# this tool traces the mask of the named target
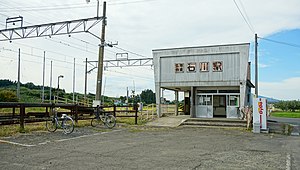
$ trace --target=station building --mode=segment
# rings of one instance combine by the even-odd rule
[[[216,45],[212,46],[187,47],[181,48],[157,49],[153,50],[153,56],[155,84],[157,111],[158,116],[162,116],[162,111],[160,107],[162,103],[163,89],[171,90],[175,92],[175,100],[178,103],[178,92],[184,92],[184,113],[191,116],[193,118],[212,118],[216,117],[231,118],[238,118],[240,114],[240,108],[250,104],[251,90],[254,86],[250,80],[249,43],[244,43],[242,44]],[[177,106],[175,115],[178,113],[178,105]]]

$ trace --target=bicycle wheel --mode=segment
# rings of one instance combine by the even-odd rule
[[[62,128],[65,134],[69,134],[73,132],[74,128],[74,122],[72,118],[68,116],[66,117],[65,117],[62,123]]]
[[[116,123],[116,118],[112,115],[107,115],[106,114],[105,118],[104,122],[105,120],[105,125],[107,128],[111,128],[115,127]]]
[[[99,127],[102,123],[101,119],[96,117],[94,117],[91,121],[91,126],[94,127]]]
[[[52,117],[52,118],[46,120],[46,127],[49,132],[55,132],[56,131],[58,127],[57,126],[57,122],[56,118]]]

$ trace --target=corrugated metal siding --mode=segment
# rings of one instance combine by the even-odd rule
[[[161,59],[161,82],[165,83],[186,82],[198,82],[231,81],[240,81],[240,57],[238,53],[231,53],[229,54],[203,55],[193,56],[185,56],[163,57]],[[223,72],[213,72],[213,62],[217,61],[221,61],[223,64]],[[200,62],[209,62],[209,72],[200,72]],[[184,63],[184,73],[175,73],[175,63]],[[196,62],[196,72],[187,72],[187,63],[193,63]]]

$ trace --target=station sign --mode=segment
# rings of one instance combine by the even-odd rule
[[[265,130],[267,130],[267,102],[266,98],[254,98],[253,103],[253,126],[255,122],[260,124],[260,129]]]

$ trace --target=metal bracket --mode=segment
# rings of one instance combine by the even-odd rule
[[[21,27],[13,28],[7,28],[3,30],[0,30],[0,41],[10,41],[18,39],[30,38],[39,37],[49,36],[50,37],[53,35],[60,35],[76,33],[85,32],[89,32],[89,30],[100,22],[103,18],[104,17],[97,17],[81,19],[68,21],[59,22],[44,24],[28,26],[23,26],[23,17],[19,16],[21,17],[18,17],[8,18],[6,22],[9,23],[19,21],[17,22],[21,22]]]

